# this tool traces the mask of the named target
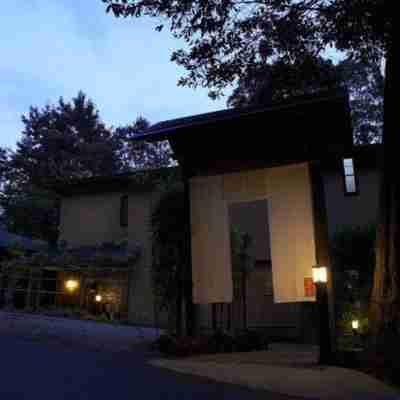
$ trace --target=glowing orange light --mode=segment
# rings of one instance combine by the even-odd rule
[[[65,286],[68,291],[73,292],[79,288],[79,281],[72,279],[65,281]]]

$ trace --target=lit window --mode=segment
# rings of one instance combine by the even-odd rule
[[[358,192],[356,176],[355,177],[354,163],[352,158],[345,158],[347,159],[343,159],[343,169],[344,175],[345,193],[347,194],[357,194]]]
[[[123,227],[127,227],[128,225],[128,196],[126,195],[124,196],[122,196],[120,202],[120,226]]]

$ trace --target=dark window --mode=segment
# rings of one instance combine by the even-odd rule
[[[347,158],[343,159],[343,174],[344,180],[345,194],[352,195],[358,194],[358,187],[357,178],[355,173],[354,162],[352,158]]]
[[[125,195],[121,197],[120,202],[120,223],[121,227],[127,227],[128,225],[128,197],[129,196]]]

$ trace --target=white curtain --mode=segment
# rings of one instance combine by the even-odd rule
[[[304,163],[295,165],[208,177],[192,178],[191,183],[192,249],[192,259],[194,294],[194,301],[201,304],[232,301],[233,287],[232,283],[228,205],[232,202],[265,199],[269,200],[269,214],[274,301],[280,303],[286,302],[315,301],[313,297],[306,297],[306,280],[312,277],[312,267],[315,263],[315,248],[311,188],[308,165]]]

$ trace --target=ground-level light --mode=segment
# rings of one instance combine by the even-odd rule
[[[95,301],[99,303],[102,302],[103,297],[101,296],[103,295],[97,294],[95,297]]]
[[[356,331],[359,329],[359,320],[352,320],[352,329]]]
[[[79,288],[79,281],[74,279],[70,279],[66,281],[65,284],[66,289],[70,292],[73,292]]]
[[[327,268],[323,266],[315,266],[312,268],[313,272],[313,282],[316,283],[327,283],[328,279],[328,275]]]

